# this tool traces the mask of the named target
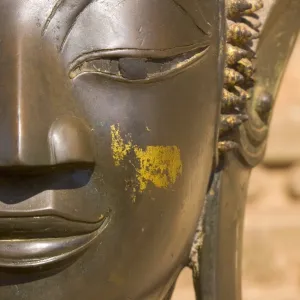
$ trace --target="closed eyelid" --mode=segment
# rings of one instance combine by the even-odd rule
[[[102,75],[119,81],[136,82],[153,82],[179,72],[201,59],[207,52],[209,46],[202,46],[189,51],[180,52],[179,54],[174,55],[174,51],[165,51],[161,52],[153,51],[139,51],[131,49],[126,49],[128,51],[121,51],[125,49],[113,50],[110,54],[110,51],[103,53],[92,53],[89,55],[85,55],[75,61],[69,73],[69,77],[73,79],[80,75],[89,73]]]
[[[128,48],[106,49],[96,50],[84,53],[83,53],[77,57],[71,62],[69,66],[69,70],[73,69],[80,64],[88,60],[91,60],[99,58],[109,58],[130,57],[134,57],[155,58],[159,59],[175,57],[175,56],[179,55],[193,51],[197,52],[201,52],[203,48],[208,48],[210,44],[210,39],[208,38],[200,42],[189,45],[164,49],[146,49]]]

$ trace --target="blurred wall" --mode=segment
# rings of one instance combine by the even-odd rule
[[[254,170],[251,178],[249,190],[248,205],[246,213],[244,245],[244,265],[243,270],[244,284],[243,289],[244,293],[243,300],[300,300],[300,295],[300,38],[286,72],[274,113],[265,160],[262,165]],[[182,273],[173,300],[194,300],[190,271],[186,270]]]

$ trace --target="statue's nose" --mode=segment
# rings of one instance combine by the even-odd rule
[[[67,115],[60,118],[53,123],[50,131],[48,137],[51,154],[51,163],[54,164],[79,163],[94,163],[93,146],[91,142],[90,131],[88,127],[78,118]]]
[[[48,112],[43,109],[35,116],[25,118],[22,114],[31,114],[23,106],[16,103],[14,108],[13,102],[5,104],[6,108],[1,110],[0,115],[0,167],[4,167],[20,165],[25,166],[43,166],[59,164],[80,163],[93,163],[94,159],[93,151],[93,147],[90,128],[79,118],[66,114],[58,116],[54,121],[43,119],[43,115]],[[34,105],[29,105],[28,109],[33,110],[38,110]]]
[[[0,61],[0,167],[21,166],[43,166],[68,163],[92,163],[94,158],[90,127],[83,121],[78,105],[71,93],[70,84],[56,52],[51,51],[46,47],[42,50],[40,45],[28,39],[22,44],[22,40],[4,39],[5,44],[1,50]]]

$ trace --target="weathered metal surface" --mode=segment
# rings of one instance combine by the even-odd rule
[[[226,12],[224,0],[200,1],[192,0],[154,1],[46,0],[1,0],[0,5],[0,38],[1,42],[0,69],[0,107],[2,115],[0,130],[0,177],[0,299],[43,300],[47,299],[64,300],[98,299],[113,300],[158,300],[170,298],[178,273],[187,265],[192,267],[197,298],[203,300],[240,300],[241,248],[245,199],[251,170],[261,159],[264,151],[273,102],[299,27],[300,4],[298,0],[277,1],[271,13],[265,8],[268,18],[258,45],[256,73],[254,66],[255,40],[259,35],[260,24],[255,21],[258,10],[262,8],[262,0],[229,0]]]

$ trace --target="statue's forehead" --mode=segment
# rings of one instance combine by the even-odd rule
[[[65,12],[78,11],[78,14],[82,13],[91,5],[95,4],[96,6],[104,11],[109,11],[113,13],[124,8],[126,14],[126,9],[130,6],[135,9],[133,10],[142,17],[147,17],[149,11],[144,9],[151,7],[155,10],[159,10],[163,8],[168,8],[167,11],[169,14],[169,9],[172,10],[174,6],[193,21],[196,26],[201,30],[207,33],[209,27],[201,9],[201,0],[166,0],[162,1],[148,0],[140,1],[142,0],[70,0],[51,0],[46,2],[51,5],[51,11],[49,14],[48,22],[54,17],[57,12],[64,10]],[[165,13],[162,10],[161,13]],[[40,3],[44,1],[39,1]]]
[[[86,52],[97,50],[120,49],[168,49],[200,43],[208,40],[210,27],[202,13],[199,0],[90,0],[60,0],[53,4],[43,28],[43,34],[49,36],[55,36],[56,42],[60,44],[59,48],[68,56],[68,60]]]
[[[210,40],[210,20],[206,20],[201,7],[204,0],[0,0],[0,18],[4,24],[9,24],[8,26],[18,40],[18,34],[39,37],[51,41],[63,55],[64,60],[68,63],[85,53],[104,50],[125,49],[158,50],[171,49],[202,44],[208,45]],[[35,31],[34,35],[30,34],[30,30]]]

